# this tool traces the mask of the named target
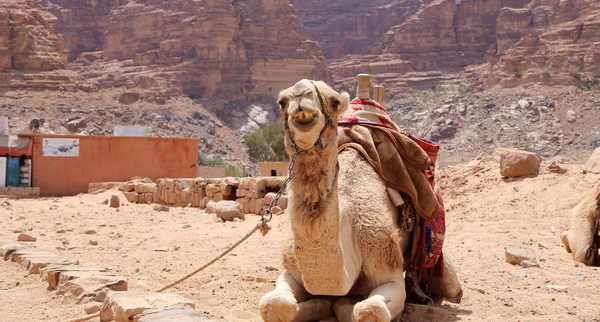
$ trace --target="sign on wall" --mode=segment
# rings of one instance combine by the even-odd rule
[[[42,156],[58,156],[75,157],[79,156],[79,139],[73,138],[44,138],[42,146]]]

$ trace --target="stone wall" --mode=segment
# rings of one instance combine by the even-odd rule
[[[281,187],[285,177],[260,177],[238,178],[227,177],[229,178],[210,179],[200,178],[178,179],[167,178],[159,179],[156,183],[133,181],[123,183],[119,188],[130,203],[155,203],[173,206],[190,206],[205,209],[210,200],[217,202],[224,200],[237,201],[242,207],[245,214],[259,214],[274,198]],[[287,196],[283,195],[276,204],[282,210],[287,207]]]

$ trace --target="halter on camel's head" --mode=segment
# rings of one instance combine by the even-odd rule
[[[281,110],[285,130],[294,153],[308,152],[320,149],[322,151],[336,137],[330,134],[335,132],[337,125],[337,117],[347,108],[350,96],[346,93],[339,94],[332,89],[323,82],[319,81],[310,81],[305,79],[300,81],[293,86],[280,92],[278,100]],[[329,134],[327,129],[332,129]]]

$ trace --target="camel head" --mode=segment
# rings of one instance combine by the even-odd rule
[[[285,140],[287,152],[291,155],[297,150],[292,145],[296,144],[298,150],[308,151],[318,146],[323,148],[336,140],[337,119],[347,108],[349,104],[349,94],[344,92],[340,94],[321,81],[312,81],[303,79],[291,87],[281,91],[279,95],[278,100],[286,130]]]

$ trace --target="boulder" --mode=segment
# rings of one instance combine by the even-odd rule
[[[530,175],[536,173],[539,169],[541,161],[537,154],[530,152],[518,150],[505,150],[500,155],[500,172],[503,177],[516,177]]]
[[[583,170],[587,172],[596,173],[600,173],[600,148],[596,148],[586,163],[583,167]]]
[[[217,213],[216,212],[216,202],[209,200],[206,205],[206,213],[211,214]]]
[[[225,200],[217,202],[215,208],[217,217],[221,218],[225,221],[233,221],[234,218],[244,219],[244,214],[242,206],[236,201]]]

